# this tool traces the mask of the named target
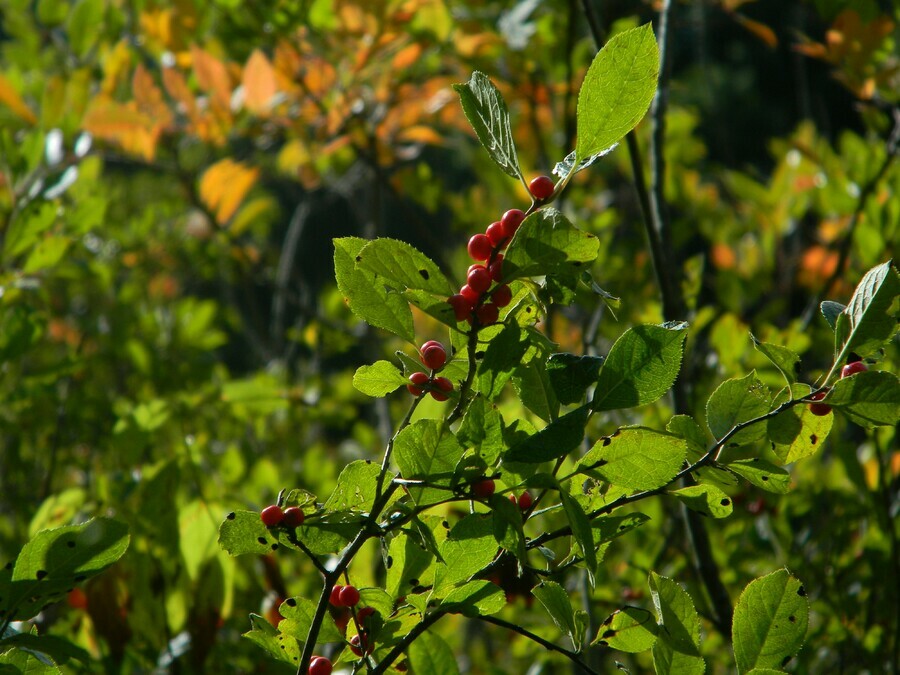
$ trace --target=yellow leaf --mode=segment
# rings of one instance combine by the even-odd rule
[[[247,109],[255,114],[262,115],[268,113],[273,98],[277,92],[277,87],[275,73],[271,64],[265,54],[257,48],[250,56],[243,71],[242,82],[244,89],[244,103]]]
[[[201,87],[212,95],[214,102],[220,107],[226,110],[230,107],[231,84],[225,64],[207,52],[193,45],[191,50],[194,72]]]
[[[224,158],[207,169],[200,180],[199,190],[201,199],[211,211],[215,213],[217,222],[221,225],[225,224],[235,212],[248,192],[258,179],[259,169],[247,167],[228,158]]]
[[[136,109],[134,103],[121,104],[101,96],[92,102],[84,117],[83,127],[97,138],[117,144],[126,152],[140,156],[148,161],[154,160],[156,146],[162,127],[155,121]]]
[[[396,138],[397,142],[416,143],[421,143],[435,145],[439,145],[443,143],[443,138],[434,128],[423,125],[417,125],[402,129],[398,134]]]
[[[4,105],[8,108],[17,116],[24,121],[31,125],[35,124],[37,120],[34,114],[10,82],[0,74],[0,104]]]

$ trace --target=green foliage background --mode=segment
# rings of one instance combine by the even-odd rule
[[[325,500],[349,462],[377,458],[409,402],[404,391],[375,401],[352,388],[354,370],[414,346],[359,323],[338,292],[331,263],[334,237],[394,237],[424,250],[456,285],[468,264],[464,243],[507,209],[528,203],[523,186],[498,170],[473,137],[451,85],[483,70],[497,85],[509,106],[523,175],[547,173],[574,148],[577,91],[595,51],[582,4],[573,1],[323,0],[282,3],[0,0],[0,567],[40,530],[109,515],[128,524],[132,543],[122,560],[86,584],[87,610],[52,604],[36,620],[40,633],[67,638],[88,651],[88,671],[281,672],[244,634],[250,613],[265,614],[279,598],[318,596],[319,573],[301,557],[285,551],[233,558],[217,545],[218,527],[227,512],[259,511],[285,487],[300,487]],[[891,160],[898,134],[898,11],[885,2],[726,1],[673,4],[664,193],[690,330],[681,372],[698,422],[713,391],[726,379],[749,376],[778,389],[784,376],[753,342],[787,346],[801,356],[796,380],[814,384],[834,360],[832,329],[817,309],[820,299],[846,303],[864,272],[892,256],[900,228],[900,174]],[[792,457],[789,494],[726,483],[735,511],[708,527],[723,580],[735,603],[747,583],[785,566],[804,583],[811,609],[806,647],[789,667],[796,672],[883,671],[897,667],[900,557],[897,528],[899,456],[895,424],[866,432],[838,414],[826,445]],[[604,356],[627,327],[664,319],[633,189],[633,168],[623,145],[572,179],[559,208],[600,242],[593,277],[621,303],[582,290],[550,308],[544,332],[563,351]],[[603,546],[592,594],[574,582],[564,589],[598,623],[625,603],[652,611],[651,591],[677,594],[664,577],[686,585],[701,617],[702,651],[714,673],[732,667],[691,561],[675,500],[660,498],[641,504],[650,521]],[[526,640],[454,616],[436,627],[468,673],[562,672],[564,661]],[[590,430],[597,439],[627,423],[665,429],[674,407],[665,397],[655,405],[603,414]],[[593,17],[608,37],[657,18],[648,2],[595,3]],[[561,635],[556,623],[518,598],[501,615],[552,641]],[[351,567],[356,586],[383,585],[380,549],[365,547]],[[650,669],[650,657],[594,648],[589,655],[596,667],[611,670],[614,658],[640,673]],[[437,320],[418,312],[408,330],[419,341],[448,336]],[[541,422],[508,394],[497,401],[505,418]],[[870,356],[880,370],[897,371],[897,342]],[[439,418],[446,405],[427,400],[415,419]],[[414,668],[430,650],[424,642],[409,655]],[[642,123],[636,140],[646,150],[651,125]]]

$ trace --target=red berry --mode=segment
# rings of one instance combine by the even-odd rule
[[[443,348],[443,344],[436,340],[429,340],[422,344],[419,351],[423,351],[428,348],[433,346],[437,346]]]
[[[533,502],[533,498],[529,492],[525,491],[518,498],[517,502],[520,509],[524,511],[528,509],[532,506]]]
[[[553,181],[550,177],[542,175],[534,178],[529,184],[529,190],[534,198],[537,200],[545,200],[552,196],[555,189],[555,185]]]
[[[511,209],[504,213],[500,221],[505,235],[509,238],[513,236],[521,224],[525,217],[525,213],[518,209]]]
[[[493,495],[495,490],[495,483],[493,479],[485,478],[473,484],[472,489],[474,496],[482,499],[486,499]]]
[[[80,588],[76,587],[69,591],[67,597],[67,603],[71,608],[81,610],[86,610],[88,606],[88,598],[84,591]]]
[[[314,656],[309,664],[308,675],[331,675],[333,668],[332,663],[327,658],[319,656]]]
[[[499,283],[502,279],[502,266],[503,256],[499,255],[495,257],[494,263],[493,261],[488,269],[492,280]]]
[[[344,587],[341,585],[336,585],[331,589],[329,600],[330,604],[336,607],[340,607],[344,606],[340,598],[341,591]]]
[[[371,654],[374,650],[374,645],[370,645],[367,638],[363,635],[357,634],[350,639],[350,650],[357,656],[362,656],[364,649],[366,654]]]
[[[867,371],[868,367],[861,361],[855,361],[844,366],[841,371],[841,378],[845,378],[861,372]]]
[[[433,385],[441,391],[432,391],[431,394],[434,399],[438,401],[445,401],[449,398],[446,394],[453,391],[453,385],[451,381],[444,377],[438,377],[433,380]]]
[[[475,310],[476,316],[479,322],[482,326],[488,326],[496,323],[499,317],[499,307],[495,304],[488,303],[479,307]]]
[[[487,235],[478,233],[472,236],[469,241],[467,246],[467,250],[471,258],[478,261],[486,260],[490,257],[493,247]]]
[[[460,294],[456,294],[449,297],[447,301],[453,309],[456,320],[461,321],[465,320],[471,316],[472,309],[472,305],[467,298]]]
[[[471,270],[467,276],[467,286],[479,294],[480,294],[487,290],[491,284],[491,278],[487,269],[483,266],[479,266]]]
[[[260,515],[263,523],[268,527],[273,527],[279,525],[284,518],[284,512],[280,506],[276,505],[270,505],[262,510]]]
[[[360,601],[360,593],[353,585],[348,585],[343,587],[339,593],[339,598],[342,606],[351,607],[355,606]]]
[[[500,247],[504,246],[508,238],[500,221],[497,221],[488,226],[486,231],[486,235],[494,247]]]
[[[491,295],[491,298],[494,304],[501,308],[509,305],[512,299],[512,293],[510,287],[507,285],[501,285],[494,290]]]
[[[811,413],[817,416],[825,416],[829,414],[832,409],[830,405],[822,403],[810,403],[809,408]],[[816,394],[810,397],[810,400],[815,401],[821,401],[828,393],[824,391]]]
[[[517,504],[517,499],[515,494],[511,493],[508,496],[509,501],[514,504]]]
[[[432,344],[427,343],[422,347],[420,352],[423,364],[431,370],[438,370],[444,366],[446,362],[446,349],[439,343]]]
[[[460,289],[460,293],[469,303],[470,307],[474,308],[478,303],[480,298],[480,294],[466,284]]]
[[[304,522],[305,516],[304,512],[297,506],[288,507],[284,512],[284,525],[288,527],[295,528],[299,526]]]
[[[426,373],[416,371],[409,376],[410,384],[407,385],[407,389],[412,395],[417,397],[422,395],[424,391],[421,387],[429,382],[429,378]]]
[[[356,617],[357,621],[362,624],[370,616],[374,614],[376,610],[372,607],[363,607],[357,612]]]

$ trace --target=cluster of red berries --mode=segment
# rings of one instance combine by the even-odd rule
[[[419,351],[422,363],[432,371],[431,375],[418,371],[411,374],[409,378],[410,383],[406,387],[412,395],[417,397],[422,395],[427,390],[435,400],[442,401],[448,400],[448,395],[453,389],[453,383],[446,377],[436,377],[435,373],[444,367],[447,357],[446,350],[440,342],[431,340],[422,345]]]
[[[530,508],[533,503],[533,498],[529,492],[525,491],[517,497],[513,494],[509,494],[509,499],[513,504],[517,504],[520,510],[524,511]]]
[[[331,605],[338,608],[353,608],[359,603],[361,598],[359,590],[351,585],[335,585],[331,591],[329,599]],[[370,644],[364,631],[349,639],[350,650],[358,657],[364,654],[371,654],[374,650],[374,644]],[[358,624],[362,625],[368,617],[375,613],[375,609],[371,607],[362,607],[356,613],[356,620]]]
[[[825,398],[828,392],[827,390],[823,390],[810,397],[809,400],[813,402],[808,406],[811,413],[817,416],[825,416],[829,414],[832,409],[830,405],[818,402]],[[868,370],[868,367],[861,361],[854,361],[843,366],[840,376],[842,379]]]
[[[273,504],[263,509],[260,514],[262,522],[268,527],[275,527],[280,525],[291,528],[295,528],[299,526],[304,522],[305,516],[303,511],[298,506],[293,506],[283,509],[278,504]]]

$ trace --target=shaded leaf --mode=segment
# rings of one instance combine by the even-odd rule
[[[509,245],[503,261],[503,276],[505,284],[518,278],[566,273],[572,276],[581,268],[595,260],[599,252],[599,241],[596,236],[578,229],[556,209],[549,207],[534,212],[524,220]]]
[[[514,445],[504,454],[504,461],[519,462],[533,464],[552,460],[564,456],[579,446],[584,437],[584,431],[589,415],[589,408],[585,405],[566,414],[556,420],[537,433]]]
[[[639,427],[622,428],[611,436],[601,438],[579,461],[576,467],[579,471],[599,478],[614,485],[635,490],[650,490],[662,487],[672,480],[683,465],[687,452],[687,441],[669,434]]]
[[[700,621],[691,598],[681,586],[669,578],[663,577],[651,572],[649,581],[654,605],[657,613],[659,628],[656,641],[652,649],[654,667],[657,674],[664,675],[702,675],[706,669],[705,661],[700,655]]]
[[[893,373],[886,371],[866,371],[838,380],[823,402],[838,408],[854,422],[864,427],[871,428],[877,426],[894,426],[900,419],[900,379]]]
[[[580,650],[582,636],[576,623],[575,612],[568,593],[563,587],[552,581],[545,581],[532,589],[534,595],[546,610],[557,627],[570,638],[576,651]]]
[[[733,504],[731,498],[715,485],[701,484],[680,489],[670,493],[694,511],[716,518],[724,518],[732,514]]]

